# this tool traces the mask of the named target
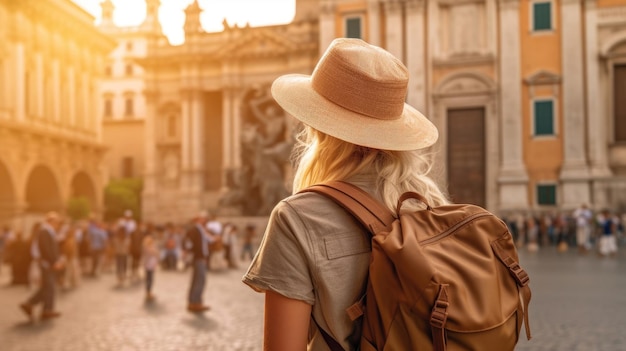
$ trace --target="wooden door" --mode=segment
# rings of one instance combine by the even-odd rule
[[[613,98],[614,102],[614,134],[615,142],[626,142],[626,65],[614,65],[614,94]],[[598,123],[601,123],[601,119],[598,119]]]
[[[447,159],[448,181],[448,190],[452,201],[456,203],[469,203],[485,207],[486,203],[486,162],[485,151],[486,147],[485,136],[485,108],[469,108],[467,109],[451,109],[447,111],[448,128],[447,133]]]

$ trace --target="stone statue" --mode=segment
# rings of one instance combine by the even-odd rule
[[[239,207],[245,215],[268,215],[276,204],[290,194],[285,187],[285,166],[287,165],[293,144],[292,139],[286,132],[286,117],[281,109],[273,100],[267,89],[253,89],[244,100],[243,112],[244,120],[241,133],[242,139],[242,169],[230,175],[232,179],[228,180],[229,191],[221,198],[220,204]]]

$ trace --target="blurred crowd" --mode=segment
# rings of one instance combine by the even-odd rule
[[[163,270],[184,271],[189,267],[192,257],[190,251],[185,247],[187,230],[191,223],[168,223],[157,225],[147,222],[137,222],[130,211],[126,211],[124,216],[114,221],[106,222],[95,219],[80,221],[71,221],[61,218],[54,234],[63,265],[55,274],[57,286],[62,289],[71,289],[77,287],[82,277],[97,277],[103,273],[116,273],[119,285],[145,278],[144,267],[152,264]],[[16,285],[29,285],[36,284],[39,278],[37,259],[33,253],[34,242],[44,223],[35,223],[28,233],[5,226],[0,230],[0,275],[9,267],[11,276],[10,283]],[[216,235],[218,239],[208,245],[211,254],[207,259],[207,266],[213,270],[236,268],[241,260],[251,260],[255,249],[253,245],[257,230],[254,224],[248,224],[242,228],[232,223],[223,223],[213,217],[207,223],[207,229]]]
[[[608,209],[593,211],[585,204],[573,211],[534,213],[517,213],[503,217],[511,232],[518,247],[525,247],[533,253],[543,247],[556,247],[558,251],[563,252],[571,248],[577,250],[579,254],[587,254],[594,251],[598,256],[609,257],[615,257],[619,247],[626,244],[626,237],[624,231],[624,224],[626,220],[626,213],[621,213]]]

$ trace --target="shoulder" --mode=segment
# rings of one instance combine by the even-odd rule
[[[323,195],[316,193],[297,193],[283,200],[276,205],[270,217],[270,222],[274,224],[281,224],[305,228],[309,231],[317,231],[320,227],[328,231],[341,230],[347,227],[353,228],[358,225],[355,219],[345,210],[333,200]]]

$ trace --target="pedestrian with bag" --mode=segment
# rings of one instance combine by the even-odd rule
[[[517,299],[507,311],[503,346],[486,341],[483,334],[467,343],[473,345],[480,344],[481,348],[460,348],[452,327],[456,327],[456,319],[445,322],[448,315],[456,317],[457,309],[475,308],[475,321],[484,321],[481,309],[470,301],[466,305],[457,301],[461,295],[454,287],[454,279],[447,282],[438,274],[427,274],[434,265],[422,260],[416,240],[422,234],[399,230],[399,226],[416,219],[412,217],[396,217],[424,211],[427,220],[420,223],[425,232],[433,232],[428,223],[437,226],[445,222],[436,218],[449,201],[430,176],[431,157],[426,149],[437,141],[437,128],[417,110],[405,103],[408,81],[408,70],[398,59],[384,50],[358,39],[334,39],[319,61],[312,75],[286,75],[274,80],[271,93],[281,107],[305,124],[295,155],[297,162],[293,185],[293,195],[277,204],[272,213],[258,252],[242,281],[265,295],[264,349],[274,351],[291,350],[447,350],[508,350],[517,340],[516,329],[521,323]],[[440,214],[445,217],[460,215],[444,233],[444,239],[470,227],[475,219],[491,226],[496,222],[498,234],[508,234],[495,241],[494,251],[510,252],[516,246],[502,221],[476,206],[470,208],[457,206]],[[481,283],[497,284],[499,279],[509,278],[504,294],[509,297],[518,293],[517,286],[503,263],[493,273],[499,276],[485,283],[478,275],[476,286],[470,288],[472,293],[481,290]],[[390,263],[381,251],[405,260],[391,269],[373,271],[370,267],[379,263]],[[399,280],[406,276],[420,280],[403,291]],[[500,306],[494,301],[488,315],[500,314]],[[427,240],[436,251],[440,234]],[[431,320],[415,318],[426,309]],[[503,257],[513,268],[516,257]],[[395,310],[383,309],[384,304],[395,304]],[[488,254],[495,256],[487,242]]]
[[[32,320],[34,307],[39,304],[43,304],[43,308],[40,319],[44,320],[59,317],[60,313],[54,309],[55,301],[55,273],[63,268],[63,261],[60,254],[56,234],[60,221],[58,214],[54,212],[50,212],[46,216],[45,222],[41,224],[41,229],[36,233],[36,237],[33,240],[31,249],[33,254],[31,255],[37,260],[41,273],[41,283],[39,289],[25,302],[19,306],[26,315]]]

